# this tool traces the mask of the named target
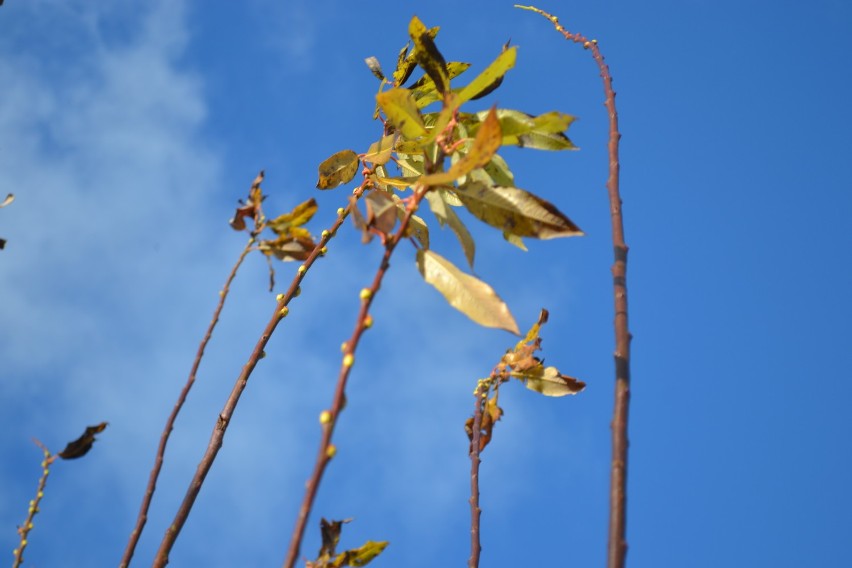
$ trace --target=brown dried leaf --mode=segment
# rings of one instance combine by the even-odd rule
[[[91,448],[95,440],[95,435],[103,431],[109,423],[103,422],[97,425],[87,427],[84,433],[77,439],[68,443],[63,451],[56,455],[64,459],[76,459],[85,455]]]
[[[321,163],[318,169],[319,173],[319,179],[316,187],[323,190],[332,189],[342,184],[348,183],[354,178],[358,168],[359,159],[357,154],[351,150],[344,150],[336,153]]]

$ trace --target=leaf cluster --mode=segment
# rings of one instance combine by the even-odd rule
[[[352,521],[348,519],[340,521],[328,521],[322,517],[320,524],[322,542],[317,559],[306,563],[306,568],[340,568],[348,566],[355,567],[366,566],[388,546],[388,541],[368,541],[359,548],[347,550],[340,553],[336,552],[343,524]]]
[[[320,164],[318,189],[330,189],[351,182],[363,162],[366,185],[366,212],[360,212],[353,197],[350,208],[355,225],[362,233],[365,244],[377,235],[384,244],[415,195],[422,195],[441,227],[448,226],[457,237],[469,267],[473,269],[476,251],[474,239],[456,210],[463,209],[482,222],[499,230],[507,241],[525,250],[524,238],[546,239],[583,235],[581,229],[551,203],[516,185],[513,173],[499,151],[504,145],[555,151],[577,149],[565,133],[575,118],[557,111],[534,116],[517,110],[496,108],[467,112],[462,107],[495,91],[516,63],[517,48],[506,43],[492,63],[466,84],[458,88],[453,82],[471,67],[468,63],[446,60],[435,43],[439,28],[428,28],[415,16],[409,24],[409,42],[399,51],[394,72],[386,74],[376,56],[365,59],[368,67],[380,82],[375,115],[384,125],[383,135],[362,153],[343,149]],[[428,223],[410,211],[410,221],[403,235],[413,241],[417,249],[417,265],[424,279],[442,293],[449,303],[479,324],[519,333],[517,325],[507,306],[488,284],[456,267],[453,263],[430,249]],[[417,67],[424,75],[405,87]]]

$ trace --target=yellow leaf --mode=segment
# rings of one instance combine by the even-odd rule
[[[549,367],[545,368],[541,365],[525,371],[519,378],[525,381],[525,386],[529,389],[540,393],[546,396],[557,397],[576,394],[584,390],[585,386],[584,382],[574,378],[560,374],[558,370],[554,367]]]
[[[514,66],[516,59],[517,51],[517,47],[511,47],[502,53],[481,73],[458,93],[458,99],[460,104],[477,97],[481,93],[501,79],[506,72]]]
[[[343,184],[347,183],[353,179],[357,171],[359,161],[358,156],[353,150],[345,150],[336,153],[321,163],[319,167],[319,180],[317,184],[317,189],[331,189]]]
[[[415,15],[409,23],[409,34],[414,43],[414,56],[417,63],[433,81],[438,92],[445,94],[449,91],[450,80],[446,61],[435,45],[434,36]]]
[[[506,234],[521,237],[532,237],[542,239],[583,235],[582,231],[553,205],[545,200],[521,189],[512,187],[489,186],[475,181],[453,190],[473,215],[488,224],[503,230]]]
[[[475,251],[475,244],[473,239],[466,227],[452,208],[452,204],[448,202],[449,193],[443,190],[427,192],[426,198],[432,211],[442,226],[445,224],[449,225],[457,237],[462,247],[469,265],[472,269],[474,263]]]
[[[426,130],[422,118],[409,90],[402,88],[396,88],[376,94],[377,102],[395,128],[407,139],[413,140],[426,134]]]
[[[518,326],[506,305],[488,284],[470,275],[463,273],[449,261],[432,251],[420,249],[417,253],[418,268],[425,281],[436,288],[452,306],[480,325],[503,329],[515,334],[519,334]]]
[[[395,134],[389,134],[371,145],[364,157],[364,160],[377,165],[382,165],[388,162],[391,156],[393,149]]]

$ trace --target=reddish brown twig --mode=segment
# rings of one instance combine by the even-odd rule
[[[43,451],[44,457],[43,461],[41,462],[42,474],[39,481],[35,498],[29,502],[28,515],[23,524],[18,529],[20,540],[17,548],[13,550],[14,559],[13,568],[18,568],[23,562],[23,554],[28,542],[28,536],[33,527],[33,521],[35,516],[39,511],[39,506],[40,502],[43,497],[50,466],[56,458],[39,440],[34,439],[34,443]]]
[[[372,323],[369,309],[375,296],[390,265],[390,259],[398,243],[402,239],[411,219],[429,188],[418,185],[407,205],[405,214],[398,229],[392,237],[386,239],[384,255],[370,287],[361,291],[361,305],[353,333],[346,343],[342,362],[331,408],[321,414],[322,435],[319,449],[312,474],[306,485],[306,489],[283,566],[287,568],[293,568],[298,558],[307,523],[324,471],[336,452],[332,439],[334,430],[345,400],[345,389],[357,347],[363,333]]]
[[[193,506],[202,485],[222,445],[224,436],[238,402],[251,374],[259,361],[263,357],[265,347],[279,323],[289,312],[288,304],[297,294],[301,283],[307,272],[319,256],[325,253],[327,243],[336,232],[348,214],[348,208],[339,211],[338,217],[329,230],[323,231],[320,239],[315,247],[300,267],[290,286],[286,292],[278,296],[278,302],[272,316],[263,331],[241,372],[216,422],[205,452],[190,483],[185,496],[171,524],[164,535],[153,563],[154,567],[161,568],[168,563],[169,554]],[[356,190],[356,197],[360,197],[366,186],[366,182]]]
[[[247,255],[251,252],[256,237],[252,236],[233,267],[222,289],[219,294],[220,298],[211,321],[199,346],[188,377],[168,418],[161,435],[154,463],[140,508],[135,527],[132,532],[120,563],[120,568],[126,568],[130,563],[139,539],[147,521],[147,516],[151,501],[156,488],[156,484],[163,464],[166,447],[176,420],[196,379],[197,373],[207,345],[218,322],[232,283],[239,269]]]
[[[474,392],[474,396],[476,400],[471,431],[470,453],[471,467],[471,496],[469,501],[471,510],[471,553],[468,563],[468,568],[478,568],[481,551],[480,524],[481,516],[481,510],[479,506],[479,486],[480,450],[483,409],[492,382],[485,380],[480,382]]]
[[[569,32],[561,25],[556,17],[535,7],[515,5],[516,7],[535,12],[547,18],[566,39],[581,44],[590,51],[599,68],[605,94],[605,106],[609,114],[609,174],[607,184],[610,206],[614,262],[612,269],[615,311],[614,325],[615,335],[615,392],[612,424],[612,450],[608,552],[608,568],[623,568],[627,551],[626,528],[627,465],[628,451],[628,417],[630,390],[630,347],[631,335],[628,328],[626,269],[628,248],[625,242],[619,185],[619,144],[618,117],[615,104],[615,95],[609,70],[595,40],[590,40],[580,34]]]

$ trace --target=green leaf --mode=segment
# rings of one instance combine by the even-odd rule
[[[359,161],[358,156],[353,150],[345,150],[336,153],[321,163],[319,167],[319,180],[317,184],[317,189],[331,189],[343,184],[350,182],[354,177],[357,171]]]
[[[468,152],[447,171],[429,175],[423,176],[422,183],[430,186],[448,184],[476,169],[486,165],[499,148],[502,137],[499,123],[493,107],[480,127]]]
[[[377,165],[382,165],[387,163],[390,159],[393,149],[395,134],[389,134],[371,145],[364,157],[364,160]]]
[[[414,43],[414,56],[417,63],[433,81],[438,92],[445,94],[449,92],[450,80],[446,61],[435,45],[434,36],[415,15],[409,23],[409,34]]]
[[[540,364],[521,373],[512,373],[512,375],[524,381],[526,387],[531,390],[538,392],[546,396],[557,397],[576,394],[585,389],[585,383],[575,378],[563,375],[554,367],[545,367]]]
[[[406,138],[410,140],[423,136],[427,133],[422,118],[409,90],[401,88],[394,88],[376,95],[377,102],[393,125]]]
[[[497,114],[503,135],[502,144],[530,148],[548,150],[559,150],[578,149],[564,133],[575,120],[573,116],[557,112],[550,112],[537,116],[510,109],[498,109]],[[482,121],[488,115],[484,111],[476,114],[474,119],[471,115],[465,115],[464,120]],[[476,126],[471,124],[470,128],[475,131]]]
[[[545,200],[519,188],[495,186],[491,187],[477,182],[458,187],[454,190],[465,206],[473,215],[486,223],[518,237],[532,237],[542,239],[583,235],[582,231],[553,205]]]
[[[409,57],[409,44],[407,43],[400,51],[398,55],[396,68],[393,74],[394,85],[398,87],[402,86],[408,79],[416,66],[416,62],[414,61],[413,57]]]
[[[433,251],[420,249],[417,253],[418,268],[425,281],[435,287],[452,306],[480,325],[507,330],[512,333],[519,334],[518,326],[506,305],[489,285],[474,277],[460,271],[456,266]]]
[[[458,93],[458,105],[470,100],[487,94],[486,90],[496,88],[495,83],[501,80],[504,74],[515,65],[517,53],[517,47],[511,47],[503,52],[484,70],[472,81]]]
[[[473,268],[475,253],[475,245],[474,241],[466,227],[453,209],[451,205],[447,200],[449,195],[445,190],[428,191],[426,198],[432,211],[442,226],[446,224],[453,230],[461,245],[468,263],[471,268]]]
[[[411,89],[418,108],[422,109],[432,103],[442,99],[443,95],[437,91],[435,84],[428,75],[425,75],[411,85]],[[450,80],[464,72],[470,67],[470,63],[458,62],[449,62],[447,65],[447,70]]]
[[[329,566],[333,568],[340,568],[345,566],[360,567],[367,565],[385,549],[389,543],[388,541],[367,541],[364,545],[357,549],[348,550],[340,554],[333,560]]]

